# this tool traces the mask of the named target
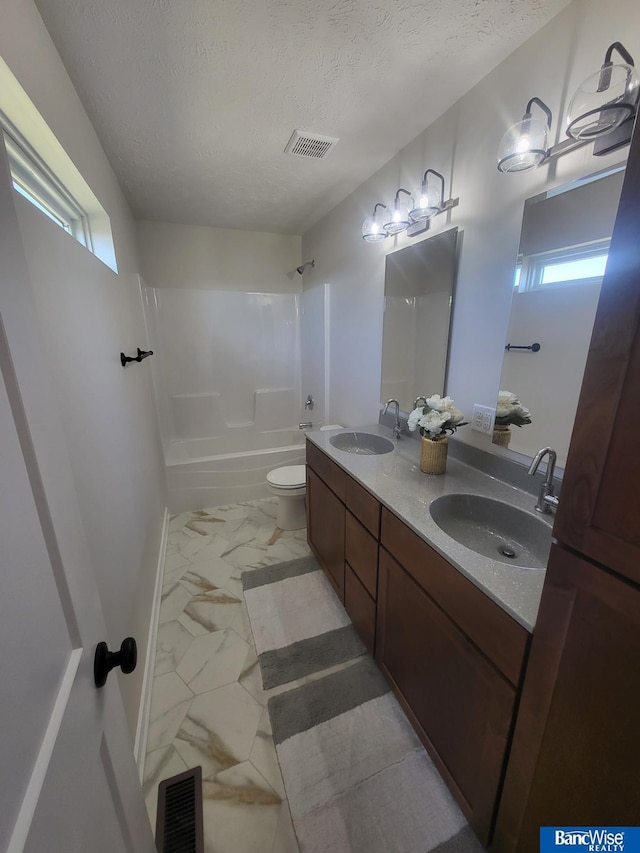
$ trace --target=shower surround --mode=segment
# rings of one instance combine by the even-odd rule
[[[169,288],[145,288],[146,312],[150,339],[155,355],[152,362],[169,489],[169,509],[172,513],[266,496],[266,473],[276,466],[304,463],[304,436],[297,426],[304,414],[300,378],[300,295]]]

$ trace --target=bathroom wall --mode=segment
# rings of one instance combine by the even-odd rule
[[[140,664],[134,674],[119,678],[132,735],[137,721],[158,556],[166,497],[163,465],[148,362],[124,371],[119,360],[120,351],[130,352],[146,344],[135,233],[131,214],[98,140],[32,0],[5,0],[0,38],[0,55],[102,204],[110,218],[119,272],[115,273],[19,196],[15,200],[46,349],[61,406],[75,483],[107,625],[109,646],[117,648],[124,637],[133,634],[138,642]]]
[[[553,110],[552,144],[564,138],[564,118],[571,95],[584,78],[598,70],[608,45],[618,40],[640,60],[640,6],[633,0],[613,0],[605,6],[595,0],[576,0],[501,64],[442,116],[423,116],[427,129],[302,237],[303,256],[316,258],[316,268],[305,276],[305,289],[329,288],[329,419],[350,426],[378,421],[380,393],[385,254],[456,225],[461,230],[462,247],[455,298],[447,391],[468,417],[475,402],[495,406],[511,304],[513,276],[525,199],[550,187],[625,160],[627,149],[604,157],[592,157],[590,145],[522,175],[501,175],[496,168],[496,150],[503,132],[522,117],[527,101],[534,95],[543,99]],[[361,240],[361,223],[377,201],[389,202],[398,187],[415,188],[427,167],[445,174],[447,195],[460,198],[459,206],[435,219],[430,233],[412,240],[403,234],[373,245]],[[491,450],[490,438],[465,427],[456,434],[461,440]],[[316,358],[303,339],[303,364]]]
[[[301,263],[301,237],[297,235],[286,235],[160,222],[139,221],[136,223],[142,275],[147,285],[156,288],[174,288],[281,293],[299,293],[302,289],[302,278],[295,270]]]

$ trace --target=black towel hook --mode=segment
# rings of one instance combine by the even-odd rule
[[[140,362],[144,359],[152,355],[153,355],[153,351],[142,351],[138,346],[137,351],[137,357],[131,357],[127,356],[121,351],[120,356],[121,363],[123,367],[128,363],[133,362]]]

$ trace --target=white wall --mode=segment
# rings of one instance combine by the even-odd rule
[[[109,646],[117,648],[124,637],[131,634],[138,640],[141,665],[133,675],[119,678],[130,724],[134,731],[138,712],[157,560],[166,498],[163,466],[148,363],[125,371],[119,363],[119,351],[131,352],[147,342],[137,273],[139,269],[132,216],[97,138],[32,0],[4,0],[0,44],[0,55],[109,214],[120,275],[116,274],[21,198],[15,199],[46,348],[60,400],[75,482],[107,624]]]
[[[434,220],[431,236],[456,224],[461,230],[462,247],[455,299],[447,391],[469,417],[475,402],[493,406],[497,396],[512,295],[512,281],[525,199],[549,187],[612,165],[627,156],[625,151],[594,159],[588,146],[522,175],[501,175],[496,168],[496,149],[504,130],[520,119],[529,98],[536,95],[550,105],[554,116],[552,143],[564,138],[564,118],[571,94],[585,77],[599,69],[608,45],[620,39],[635,58],[640,58],[640,6],[633,0],[613,0],[605,6],[595,0],[576,0],[514,53],[303,237],[303,256],[316,258],[316,268],[305,280],[305,287],[314,288],[326,283],[330,291],[330,406],[327,418],[351,426],[377,421],[379,405],[385,254],[413,242],[403,234],[379,244],[366,244],[361,238],[361,223],[376,202],[392,199],[398,187],[414,188],[427,168],[433,168],[445,175],[447,195],[460,198],[459,206]],[[456,436],[491,451],[490,439],[465,427]],[[314,359],[303,343],[303,362]]]
[[[295,293],[302,291],[302,278],[295,270],[301,263],[301,237],[295,236],[159,222],[139,221],[137,228],[142,275],[147,285],[156,288],[184,288],[255,292]]]

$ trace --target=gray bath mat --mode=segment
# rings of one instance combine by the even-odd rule
[[[263,683],[265,690],[293,681],[364,655],[366,649],[334,594],[314,557],[306,557],[244,573],[242,579],[245,599],[256,643]]]
[[[407,720],[403,712],[374,662],[368,656],[341,670],[269,699],[268,706],[279,760],[296,832],[303,853],[437,853],[483,853],[481,846]]]

